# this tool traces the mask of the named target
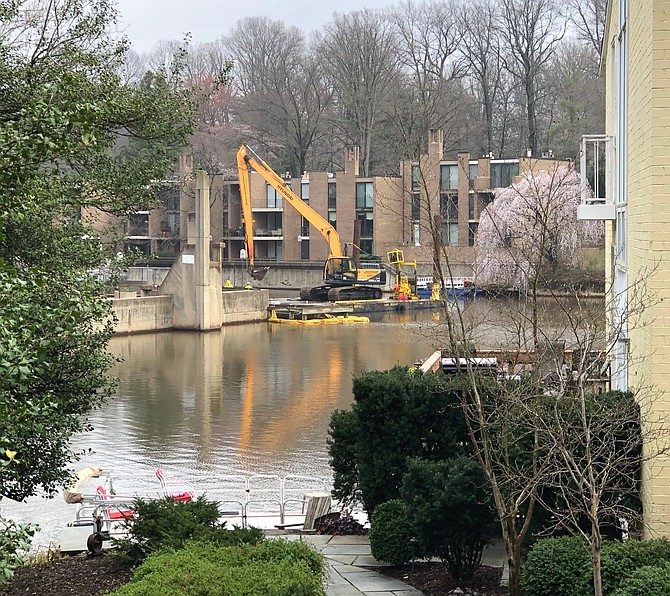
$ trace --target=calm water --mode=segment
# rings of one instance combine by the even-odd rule
[[[181,478],[214,477],[218,474],[294,474],[330,478],[326,440],[331,411],[350,407],[352,378],[365,370],[387,369],[397,364],[410,365],[433,350],[424,336],[422,320],[432,321],[431,313],[422,313],[416,318],[402,315],[384,316],[369,325],[292,326],[257,324],[228,327],[213,333],[162,333],[112,339],[109,350],[123,359],[113,372],[119,379],[117,394],[92,416],[94,430],[76,438],[74,448],[93,451],[82,459],[80,467],[96,465],[116,477],[137,473],[151,480],[158,466]],[[31,498],[25,503],[2,502],[2,511],[19,520],[39,523],[42,529],[36,541],[42,545],[57,541],[61,527],[73,518],[74,509],[57,496],[53,499]]]
[[[350,407],[352,378],[364,371],[412,364],[418,358],[427,356],[444,341],[438,312],[421,311],[410,314],[379,315],[368,325],[292,326],[255,324],[227,327],[220,332],[202,334],[182,332],[113,338],[109,350],[123,360],[113,372],[119,379],[118,392],[91,418],[95,430],[75,438],[74,448],[91,450],[76,468],[94,464],[117,478],[130,473],[144,477],[155,486],[154,471],[159,466],[175,476],[195,480],[226,474],[294,474],[330,478],[326,440],[331,411]],[[1,502],[2,511],[17,519],[39,523],[42,529],[37,542],[42,545],[57,541],[61,527],[73,518],[73,506],[66,505],[58,495],[55,499],[32,498],[26,503]],[[479,299],[466,305],[467,318],[478,331],[477,344],[493,347],[509,326],[503,314],[516,304],[509,302],[506,308]],[[547,314],[555,318],[555,308]],[[560,327],[552,318],[551,324]]]

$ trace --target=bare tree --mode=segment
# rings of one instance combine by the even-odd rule
[[[571,12],[571,20],[577,29],[580,38],[591,46],[594,52],[599,55],[602,49],[606,19],[607,4],[607,0],[569,0],[568,4],[573,9]]]
[[[581,136],[587,134],[596,134],[604,130],[605,110],[605,97],[604,82],[599,75],[599,65],[592,50],[587,46],[574,41],[564,41],[554,56],[547,72],[547,86],[552,91],[548,95],[552,98],[546,107],[547,129],[546,127],[547,145],[553,149],[557,156],[578,161]]]
[[[565,24],[555,0],[502,0],[499,22],[499,30],[503,43],[510,49],[510,60],[506,62],[506,68],[519,82],[523,87],[528,130],[528,147],[536,156],[539,142],[537,115],[538,100],[541,94],[541,74],[554,54],[565,33]]]
[[[399,72],[397,39],[392,25],[378,12],[366,9],[345,14],[335,13],[333,21],[326,26],[323,34],[318,36],[317,49],[320,61],[324,66],[330,85],[333,90],[336,109],[335,119],[345,144],[353,144],[361,147],[361,175],[368,176],[371,172],[373,139],[377,133],[381,107],[397,78]]]
[[[636,320],[654,299],[647,290],[645,278],[626,289],[635,306],[623,316],[616,315],[608,332],[603,325],[594,325],[593,317],[586,317],[584,309],[566,310],[564,301],[555,301],[568,323],[566,334],[571,334],[576,344],[571,377],[557,376],[559,380],[551,406],[545,409],[545,415],[538,418],[541,442],[547,449],[549,463],[543,484],[554,498],[541,500],[544,508],[552,514],[553,527],[581,534],[591,549],[595,596],[602,596],[601,555],[604,527],[619,526],[624,533],[640,529],[642,522],[642,512],[638,499],[642,468],[668,451],[669,426],[667,416],[651,415],[654,392],[650,387],[636,387],[627,395],[593,395],[591,380],[597,377],[608,361],[615,367],[614,348],[624,329],[636,326]],[[601,358],[588,358],[595,353],[599,353]]]
[[[474,83],[474,92],[480,99],[486,130],[486,140],[481,152],[488,154],[497,148],[502,152],[503,142],[496,144],[494,140],[494,129],[495,111],[504,109],[497,101],[503,87],[503,64],[502,55],[503,49],[500,44],[500,39],[496,32],[496,4],[491,0],[477,0],[462,7],[458,14],[463,33],[462,48],[463,57],[468,66],[469,75]]]
[[[185,45],[175,40],[159,40],[153,47],[146,57],[146,63],[149,69],[155,71],[163,70],[169,72],[176,56],[179,52],[181,48]]]
[[[255,131],[255,138],[249,140],[277,156],[282,163],[282,167],[297,175],[306,169],[310,152],[315,142],[323,138],[323,117],[331,99],[332,92],[325,83],[314,54],[308,49],[304,34],[296,28],[287,28],[281,21],[273,21],[265,17],[254,17],[241,20],[224,40],[234,62],[235,84],[240,93],[237,115],[250,130]]]
[[[389,18],[396,30],[399,42],[399,59],[402,72],[392,100],[385,106],[385,114],[395,130],[388,138],[397,139],[396,146],[401,155],[418,157],[423,147],[427,130],[441,127],[446,133],[447,139],[457,144],[458,149],[463,149],[468,140],[457,134],[458,122],[467,120],[463,113],[469,108],[468,97],[459,81],[465,75],[465,64],[459,52],[462,32],[455,12],[461,0],[451,0],[447,2],[424,1],[418,2],[407,0],[390,13]]]
[[[146,56],[139,54],[133,50],[129,50],[126,55],[123,64],[120,69],[119,75],[125,84],[136,84],[140,82],[148,69],[146,58]]]
[[[627,289],[638,309],[629,311],[625,319],[615,308],[618,298],[614,295],[611,307],[602,301],[584,300],[577,287],[564,283],[557,287],[552,272],[551,240],[559,223],[552,208],[535,209],[533,225],[546,231],[533,231],[533,242],[507,243],[508,225],[502,220],[496,228],[520,271],[528,276],[519,300],[506,303],[508,316],[500,329],[478,332],[460,303],[451,304],[443,310],[445,325],[443,343],[458,363],[457,372],[462,385],[462,406],[473,450],[490,483],[507,552],[510,572],[509,593],[521,594],[521,547],[531,527],[533,515],[540,505],[553,514],[561,527],[584,533],[592,548],[595,593],[600,594],[600,566],[601,526],[622,517],[632,521],[640,515],[627,499],[638,497],[637,475],[643,462],[667,451],[668,423],[649,426],[644,407],[641,421],[636,403],[630,399],[598,398],[593,379],[602,379],[623,331],[641,322],[641,314],[652,298],[644,295],[644,284],[635,284]],[[506,350],[505,375],[493,378],[480,375],[473,364],[471,343],[478,337],[496,338],[497,348]],[[442,247],[439,215],[428,218],[436,253],[435,268],[439,279],[453,277],[449,253]],[[548,191],[558,196],[564,183],[572,193],[573,179],[555,175]],[[646,453],[640,456],[640,444],[645,443]],[[605,318],[606,309],[611,313],[609,323]]]

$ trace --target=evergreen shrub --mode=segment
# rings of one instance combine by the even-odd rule
[[[666,538],[646,540],[628,540],[624,542],[605,542],[602,549],[602,569],[601,574],[604,594],[609,594],[613,592],[629,577],[638,569],[648,566],[662,565],[670,561],[670,541]]]
[[[202,497],[188,501],[176,501],[170,498],[153,500],[136,499],[133,506],[136,515],[124,522],[129,537],[117,541],[118,555],[131,564],[139,563],[152,553],[165,548],[181,548],[186,541],[195,539],[204,540],[217,545],[255,544],[264,540],[264,533],[256,528],[245,529],[236,527],[230,530],[225,527],[225,522],[219,523],[220,513],[218,503]]]
[[[325,596],[323,581],[325,569],[324,557],[302,542],[289,542],[282,540],[269,540],[255,545],[244,545],[232,547],[222,547],[200,542],[188,542],[179,550],[170,549],[153,553],[135,572],[131,581],[115,592],[114,596],[162,596],[166,594],[178,594],[186,596],[200,596],[208,594],[224,594],[228,596]]]
[[[360,431],[356,413],[352,410],[335,410],[331,415],[327,444],[330,458],[330,465],[334,473],[333,496],[344,507],[360,502],[361,498],[358,483],[357,448],[357,443]]]
[[[459,456],[451,460],[440,462],[413,459],[409,464],[408,471],[403,480],[402,496],[407,508],[407,515],[414,535],[417,539],[419,548],[423,555],[438,556],[456,579],[470,578],[481,564],[483,550],[493,535],[497,519],[492,505],[490,487],[479,464],[469,457]]]
[[[358,486],[366,510],[371,517],[377,505],[400,497],[402,479],[407,469],[407,458],[446,460],[465,452],[469,443],[460,402],[460,386],[443,375],[422,375],[403,367],[396,367],[389,371],[369,371],[354,379],[353,390],[355,401],[353,408],[358,424],[355,459],[358,473]]]
[[[393,565],[401,565],[410,561],[413,555],[412,536],[412,531],[407,518],[407,512],[405,504],[402,500],[396,499],[381,504],[377,507],[372,515],[369,536],[372,554],[377,560],[387,562]]]
[[[592,566],[590,550],[585,540],[576,536],[563,536],[543,539],[537,541],[528,553],[522,572],[522,584],[525,596],[589,596],[593,595],[592,580]]]
[[[619,586],[615,591],[611,592],[612,596],[644,596],[665,595],[670,594],[670,563],[666,563],[659,566],[645,566],[635,570],[628,578],[623,578]]]

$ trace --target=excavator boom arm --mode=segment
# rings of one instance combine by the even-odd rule
[[[328,243],[329,247],[329,257],[339,257],[343,256],[342,248],[339,235],[333,226],[316,211],[295,194],[285,183],[283,179],[278,175],[247,145],[242,145],[237,153],[237,160],[240,183],[240,190],[245,230],[245,241],[250,268],[253,268],[253,225],[249,179],[249,167],[259,174],[297,211],[313,226],[318,230]]]
[[[253,219],[251,207],[249,172],[245,157],[246,153],[242,149],[246,146],[242,146],[237,154],[237,162],[241,201],[244,229],[244,238],[246,254],[249,261],[249,270],[253,272],[255,255],[254,251],[253,228]]]

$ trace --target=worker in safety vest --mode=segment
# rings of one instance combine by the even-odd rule
[[[224,285],[224,288],[228,289],[232,289],[233,287],[233,285],[230,279],[227,279]]]
[[[247,290],[252,290],[253,288],[252,284],[249,282],[248,282],[244,285],[244,289]]]

